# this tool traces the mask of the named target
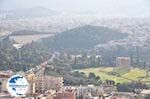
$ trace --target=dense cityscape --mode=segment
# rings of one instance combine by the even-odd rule
[[[150,24],[150,15],[148,12],[150,9],[148,0],[124,0],[120,1],[114,0],[93,0],[81,1],[79,0],[71,2],[67,0],[58,1],[50,0],[25,0],[16,0],[8,1],[0,0],[0,99],[150,99]],[[12,78],[17,75],[20,78]]]

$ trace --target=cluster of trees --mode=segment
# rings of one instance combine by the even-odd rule
[[[40,63],[45,61],[51,57],[51,54],[48,48],[39,43],[32,42],[31,44],[28,44],[19,49],[17,49],[13,46],[14,42],[9,39],[9,37],[6,38],[2,40],[1,39],[0,46],[0,70],[6,70],[21,71],[25,71],[35,66]]]
[[[138,82],[137,83],[131,82],[133,83],[129,83],[117,84],[117,87],[118,91],[123,92],[135,92],[136,94],[136,89],[148,89],[148,86],[145,84]]]
[[[91,56],[90,58],[88,57],[83,57],[79,58],[75,57],[74,63],[72,64],[71,65],[73,69],[80,69],[92,67],[98,67],[102,66],[101,62],[102,64],[101,59],[101,57],[96,58],[95,56]]]
[[[45,73],[48,75],[55,76],[59,76],[64,78],[64,84],[67,85],[86,85],[90,84],[99,85],[102,83],[100,77],[95,75],[94,73],[89,73],[89,75],[86,75],[85,73],[77,71],[73,71],[73,73],[67,66],[65,67],[56,66],[52,67],[46,67],[46,69]]]
[[[0,45],[0,69],[3,70],[7,70],[15,68],[14,67],[15,62],[14,61],[14,56],[17,51],[13,46],[11,42],[7,40],[9,39],[8,38],[4,38],[6,39],[1,40]]]
[[[87,56],[86,52],[82,52],[81,55],[81,57],[77,57],[76,55],[69,54],[71,53],[66,53],[60,52],[58,56],[57,54],[56,56],[53,60],[53,61],[49,63],[51,65],[63,67],[68,67],[69,69],[69,67],[73,69],[80,69],[92,67],[99,67],[103,65],[101,65],[102,61],[101,56],[99,55],[95,55]]]
[[[71,72],[70,71],[69,76],[65,76],[64,79],[65,86],[66,85],[88,85],[89,84],[98,85],[102,84],[100,77],[95,75],[94,73],[89,73],[88,77],[85,73],[77,71],[73,71],[75,72]]]

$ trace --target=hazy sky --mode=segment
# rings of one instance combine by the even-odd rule
[[[150,10],[150,0],[0,0],[0,8],[7,9],[24,8],[29,8],[37,6],[41,6],[52,9],[60,11],[70,12],[74,12],[87,11],[98,12],[96,11],[106,14],[111,13],[115,14],[113,13],[121,14],[119,13],[133,14],[134,11],[134,14],[149,14]]]

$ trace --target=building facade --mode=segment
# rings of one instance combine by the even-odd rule
[[[44,93],[45,91],[53,89],[52,90],[60,91],[63,86],[63,78],[61,77],[57,77],[45,76],[41,77],[43,76],[36,78],[35,85],[35,91],[40,93]]]
[[[76,96],[75,92],[66,92],[68,91],[64,92],[56,93],[56,95],[52,98],[55,99],[76,99]]]
[[[116,66],[120,68],[125,70],[130,71],[131,61],[129,57],[117,57],[116,60]]]

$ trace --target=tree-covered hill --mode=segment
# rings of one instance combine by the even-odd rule
[[[88,49],[92,48],[97,45],[99,44],[103,44],[108,42],[112,40],[117,40],[122,39],[128,36],[126,35],[128,34],[122,33],[120,32],[115,30],[103,27],[94,26],[90,26],[88,25],[86,26],[85,26],[77,28],[63,32],[55,36],[53,39],[49,38],[45,39],[44,42],[45,44],[50,45],[50,47],[58,50],[65,49],[72,49],[76,50],[81,49]]]
[[[7,37],[3,39],[0,42],[0,70],[6,70],[21,71],[25,71],[51,58],[51,53],[48,47],[45,46],[37,42],[33,42],[29,44],[27,44],[23,46],[21,47],[23,48],[17,49],[13,46],[14,42],[13,41],[8,38],[10,37]]]

